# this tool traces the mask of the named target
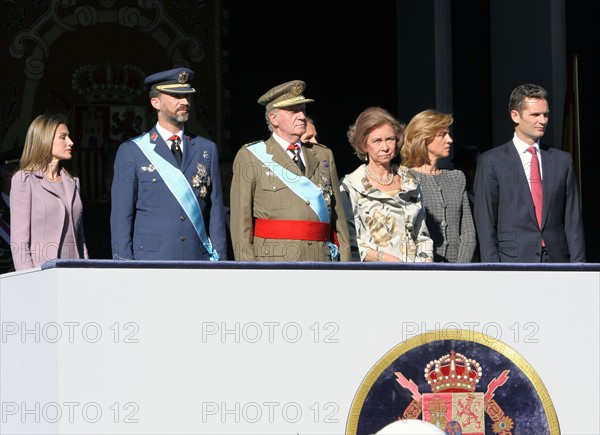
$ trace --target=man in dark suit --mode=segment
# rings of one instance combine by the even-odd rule
[[[509,112],[515,128],[514,138],[506,144],[483,153],[478,159],[475,180],[475,195],[474,214],[482,262],[512,262],[519,263],[542,262],[585,262],[585,252],[583,226],[577,185],[571,155],[561,150],[539,145],[548,123],[549,109],[546,90],[540,86],[532,84],[523,84],[513,90],[509,102]]]
[[[10,202],[9,198],[10,194],[12,177],[19,167],[19,160],[22,153],[22,146],[20,148],[0,153],[0,274],[11,272],[15,270],[13,262],[10,241]]]
[[[248,144],[238,150],[233,165],[234,172],[231,188],[231,233],[235,258],[239,261],[269,261],[273,262],[290,261],[351,261],[348,230],[340,193],[338,176],[332,151],[324,145],[301,141],[307,125],[305,104],[315,101],[304,97],[305,82],[294,80],[274,87],[259,98],[258,103],[265,107],[265,115],[271,136],[265,141],[259,141]]]
[[[111,222],[113,259],[160,260],[226,260],[226,242],[225,221],[217,145],[208,139],[184,132],[184,125],[189,116],[191,94],[196,92],[189,83],[195,72],[185,68],[178,68],[153,74],[145,79],[145,83],[150,89],[150,103],[157,112],[158,122],[150,131],[120,145],[115,159],[113,181],[111,192],[112,201]]]

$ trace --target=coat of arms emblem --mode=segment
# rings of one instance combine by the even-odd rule
[[[422,419],[436,425],[448,434],[479,435],[485,435],[485,413],[493,420],[493,432],[500,435],[511,435],[514,424],[512,419],[505,414],[494,399],[494,391],[508,380],[508,370],[503,371],[499,377],[492,380],[489,384],[485,393],[475,391],[482,374],[482,368],[478,362],[452,350],[449,354],[428,363],[424,370],[424,376],[433,393],[420,393],[415,383],[411,380],[406,379],[401,372],[395,372],[397,382],[412,393],[412,401],[404,411],[403,418],[418,418],[422,413]]]

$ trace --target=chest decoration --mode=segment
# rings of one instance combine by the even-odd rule
[[[199,195],[203,200],[206,196],[211,183],[211,178],[209,174],[205,165],[199,162],[196,167],[198,172],[192,177],[192,187],[199,190]]]
[[[329,178],[326,174],[321,172],[319,175],[319,180],[317,185],[322,192],[325,202],[328,207],[331,205],[331,199],[333,192],[331,182]]]
[[[141,170],[143,171],[152,172],[153,172],[157,169],[151,164],[147,165],[149,166],[141,166]]]

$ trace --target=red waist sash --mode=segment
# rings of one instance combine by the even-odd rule
[[[325,242],[330,241],[330,223],[326,223],[315,221],[293,220],[282,220],[262,219],[258,218],[255,220],[254,235],[262,238],[319,241]]]

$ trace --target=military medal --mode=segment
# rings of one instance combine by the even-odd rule
[[[205,165],[199,162],[196,167],[198,172],[192,177],[192,187],[199,189],[199,194],[200,198],[205,198],[208,191],[208,188],[211,184],[211,178],[207,170]]]

